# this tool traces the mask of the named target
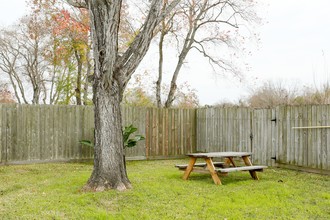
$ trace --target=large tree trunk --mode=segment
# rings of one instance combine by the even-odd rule
[[[118,54],[118,35],[120,19],[120,15],[122,0],[91,0],[87,1],[79,0],[66,0],[71,4],[77,7],[88,7],[90,15],[95,69],[93,77],[93,84],[95,112],[95,134],[94,157],[94,168],[91,176],[85,187],[86,190],[101,191],[108,189],[113,189],[124,190],[132,187],[126,174],[123,147],[123,140],[120,103],[122,99],[122,95],[125,88],[132,75],[148,50],[151,41],[153,37],[154,30],[161,20],[161,0],[152,0],[150,4],[150,10],[142,29],[134,39],[125,53],[121,55]],[[169,12],[180,1],[176,0],[169,6]]]
[[[95,107],[95,133],[94,156],[94,168],[91,176],[84,189],[95,191],[102,191],[108,189],[124,190],[132,187],[126,173],[124,160],[123,145],[122,123],[120,103],[122,98],[122,85],[120,72],[116,71],[115,65],[118,54],[118,31],[120,16],[121,1],[92,1],[89,3],[91,16],[93,39],[93,47],[95,63],[95,69],[93,87],[94,95],[93,100]]]
[[[127,177],[125,168],[123,148],[122,122],[120,105],[121,95],[109,87],[107,89],[103,87],[101,83],[97,83],[94,87],[95,121],[95,137],[94,160],[94,169],[85,189],[95,191],[102,191],[108,189],[124,190],[132,187]]]

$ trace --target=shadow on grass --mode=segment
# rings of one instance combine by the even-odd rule
[[[252,178],[248,172],[244,172],[240,173],[237,173],[229,175],[223,176],[225,175],[219,175],[222,185],[227,185],[236,184],[241,182],[254,181],[263,181],[260,179],[261,180],[256,180],[252,179]],[[191,173],[187,181],[192,181],[209,185],[214,185],[213,179],[212,178],[210,174],[201,174]],[[183,175],[183,172],[180,172],[176,173],[172,173],[165,176],[169,179],[176,181],[186,181],[182,179]]]

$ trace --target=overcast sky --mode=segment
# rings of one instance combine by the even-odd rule
[[[188,81],[192,87],[197,89],[201,104],[213,104],[221,100],[226,100],[237,101],[239,97],[247,96],[250,88],[260,85],[266,80],[281,80],[289,85],[307,85],[318,86],[323,82],[329,80],[330,77],[328,67],[330,59],[330,1],[326,0],[258,0],[262,3],[259,8],[259,14],[262,19],[264,24],[255,30],[260,36],[261,40],[257,48],[255,45],[251,46],[252,51],[252,55],[246,58],[246,62],[249,63],[250,70],[245,73],[245,79],[242,81],[230,77],[225,78],[214,75],[212,69],[207,66],[202,62],[194,62],[189,63],[182,74],[179,78],[180,81]],[[12,23],[25,13],[25,0],[1,0],[0,13],[0,26],[8,25]]]

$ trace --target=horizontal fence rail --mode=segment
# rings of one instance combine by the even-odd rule
[[[253,153],[252,160],[257,164],[273,165],[278,164],[297,167],[302,167],[324,171],[330,171],[330,110],[330,105],[311,106],[281,106],[273,109],[225,108],[175,109],[142,108],[132,107],[122,107],[123,126],[133,125],[138,128],[137,134],[145,135],[145,140],[138,143],[136,147],[126,149],[125,154],[128,159],[161,159],[182,157],[192,152],[233,151],[249,151]],[[68,106],[0,104],[0,164],[77,160],[93,158],[93,148],[79,144],[80,140],[93,140],[94,128],[94,112],[92,106]]]

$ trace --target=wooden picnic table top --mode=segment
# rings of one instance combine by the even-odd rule
[[[191,153],[186,155],[190,157],[201,158],[207,158],[230,157],[239,157],[250,156],[253,154],[250,152],[210,152],[206,153]]]

